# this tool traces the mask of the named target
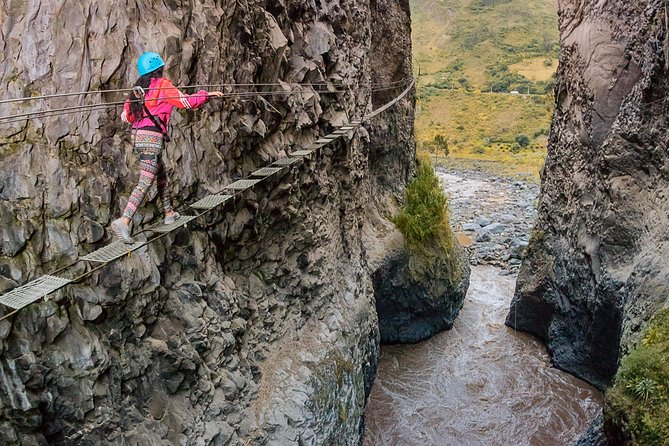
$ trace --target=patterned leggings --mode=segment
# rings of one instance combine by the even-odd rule
[[[137,130],[134,139],[134,148],[140,155],[140,173],[139,180],[129,199],[123,215],[126,218],[131,219],[141,204],[146,194],[157,178],[157,187],[163,206],[165,212],[172,211],[171,198],[167,190],[167,178],[165,172],[164,166],[160,157],[163,144],[163,136],[161,133],[144,130]]]

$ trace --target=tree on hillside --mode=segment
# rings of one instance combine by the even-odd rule
[[[521,147],[527,147],[530,143],[530,139],[527,135],[523,134],[520,134],[516,136],[515,140],[517,144]]]
[[[440,134],[438,134],[434,137],[432,145],[434,149],[437,153],[443,153],[444,156],[448,156],[449,152],[448,142],[447,138]]]
[[[420,152],[421,147],[418,145],[422,145],[427,151],[435,156],[434,164],[436,164],[439,156],[443,154],[446,158],[449,153],[448,139],[444,135],[438,134],[431,140],[421,143],[417,143],[417,148]]]
[[[543,37],[542,45],[544,50],[546,54],[551,55],[553,51],[554,45],[555,43],[553,38],[549,33],[545,32],[542,37]]]

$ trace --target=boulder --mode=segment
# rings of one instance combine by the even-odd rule
[[[466,232],[475,232],[481,229],[481,227],[479,224],[475,223],[466,223],[462,225],[462,230]]]
[[[426,339],[443,330],[450,329],[462,306],[469,284],[470,268],[466,253],[457,246],[452,254],[457,260],[452,264],[439,255],[431,256],[426,259],[411,259],[414,255],[403,249],[391,253],[374,273],[372,277],[379,320],[381,343],[415,343]]]
[[[505,231],[507,227],[503,224],[499,223],[492,223],[488,225],[483,227],[482,230],[489,232],[491,234],[499,234]]]
[[[528,242],[520,239],[513,239],[510,244],[509,253],[510,258],[517,259],[522,259],[527,248],[529,244]]]
[[[476,237],[475,239],[477,243],[489,242],[492,238],[491,233],[490,231],[484,228],[483,228],[476,232]]]
[[[485,227],[493,223],[493,221],[489,218],[485,216],[481,216],[476,219],[476,224],[477,224],[481,227]]]

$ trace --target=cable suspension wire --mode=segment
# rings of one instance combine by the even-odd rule
[[[124,105],[126,101],[114,101],[116,102],[89,104],[67,107],[56,109],[40,110],[14,115],[0,116],[0,123],[11,122],[15,120],[23,120],[30,117],[36,118],[40,118],[45,116],[34,116],[48,113],[65,114],[65,112],[76,111],[85,111],[99,109],[120,107]],[[224,96],[226,97],[261,96],[286,94],[290,94],[287,92],[254,92],[252,93],[231,93]],[[181,96],[167,96],[160,99],[181,99]],[[207,96],[194,94],[196,95],[188,95],[191,97],[207,97]],[[132,100],[131,98],[130,102],[140,102],[140,100]],[[220,99],[216,97],[212,97],[209,99]]]
[[[34,119],[49,118],[65,114],[101,110],[122,106],[127,101],[114,101],[116,102],[87,104],[56,109],[32,111],[14,115],[0,116],[0,124],[8,124],[23,121],[29,119]],[[282,90],[278,91],[256,92],[233,92],[225,94],[222,98],[215,97],[211,99],[224,99],[230,97],[245,97],[293,95],[306,94],[313,92],[308,90]],[[383,91],[397,88],[406,84],[412,78],[408,78],[398,81],[391,82],[383,86],[370,89],[374,92]],[[358,91],[364,89],[337,90],[332,90],[314,91],[320,94],[334,94]],[[160,99],[180,99],[181,95],[180,96],[166,97]],[[202,97],[202,95],[195,94],[190,97]],[[140,100],[132,100],[131,98],[130,102],[139,102]]]
[[[99,94],[128,93],[132,92],[133,88],[125,88],[121,89],[93,90],[79,92],[63,93],[7,99],[0,100],[0,105],[5,104],[19,102],[24,102],[76,96],[85,96]],[[222,88],[229,87],[233,88],[240,87],[257,87],[280,86],[290,85],[297,86],[330,86],[334,84],[322,83],[268,83],[241,83],[237,84],[210,84],[192,85],[174,86],[180,89],[215,88]],[[173,88],[171,87],[158,87],[160,88],[143,89],[146,91],[155,91]]]
[[[361,117],[360,122],[370,119],[399,101],[408,93],[413,85],[413,79],[407,88],[394,99],[373,112]],[[112,263],[120,259],[118,258],[105,262],[71,279],[69,283],[78,283]],[[128,254],[168,235],[170,231],[148,239],[143,245],[128,251]],[[68,266],[60,268],[54,274],[66,271],[84,260],[78,259]],[[0,317],[0,321],[7,319],[19,312],[23,308],[18,308]],[[198,218],[210,212],[214,211],[217,207],[213,207],[199,212],[195,212],[195,218]],[[241,196],[247,189],[242,189],[232,194],[233,197]],[[220,194],[229,190],[228,186],[213,194]],[[135,235],[146,233],[152,229],[148,228],[141,231]],[[61,287],[52,292],[59,291]],[[270,178],[268,176],[264,178]]]
[[[186,90],[191,89],[218,88],[263,87],[284,87],[287,85],[294,87],[300,86],[307,87],[343,87],[343,84],[322,82],[314,83],[295,83],[286,82],[282,83],[232,83],[210,84],[203,84],[174,86],[177,88]],[[99,90],[66,93],[61,93],[8,99],[0,100],[0,105],[21,102],[25,102],[77,96],[86,96],[98,94],[130,93],[134,89],[130,88],[117,89]],[[157,88],[146,88],[145,91],[157,91],[172,88],[170,87],[161,87]]]

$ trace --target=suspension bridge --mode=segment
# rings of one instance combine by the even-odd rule
[[[167,225],[162,223],[143,229],[140,233],[150,234],[145,241],[137,241],[132,244],[115,241],[78,259],[69,265],[19,286],[0,296],[0,304],[10,308],[10,312],[1,317],[0,321],[10,317],[29,305],[71,284],[79,283],[96,272],[151,243],[152,243],[223,205],[230,201],[239,200],[244,192],[257,186],[274,176],[279,175],[313,157],[317,156],[323,148],[339,138],[344,138],[354,134],[364,121],[368,121],[390,108],[407,95],[414,85],[414,79],[410,77],[385,84],[372,85],[365,91],[374,92],[404,88],[397,96],[382,106],[359,118],[342,125],[330,133],[253,172],[249,176],[231,183],[218,192],[208,195],[190,205],[174,223]],[[46,118],[74,112],[81,112],[113,108],[123,106],[124,102],[117,102],[84,104],[56,109],[41,110],[0,117],[0,124],[15,123],[29,119]],[[70,97],[87,96],[92,94],[128,92],[132,89],[120,89],[88,92],[68,93],[2,100],[0,104]],[[249,91],[228,93],[225,95],[235,97],[289,94],[285,91]],[[260,87],[274,87],[280,84],[234,84],[235,87],[255,88]],[[354,90],[331,89],[326,84],[319,85],[317,91],[323,87],[322,93],[349,92]],[[81,262],[87,262],[86,272],[76,276],[74,272]],[[190,88],[199,88],[229,86],[232,84],[186,86]]]

